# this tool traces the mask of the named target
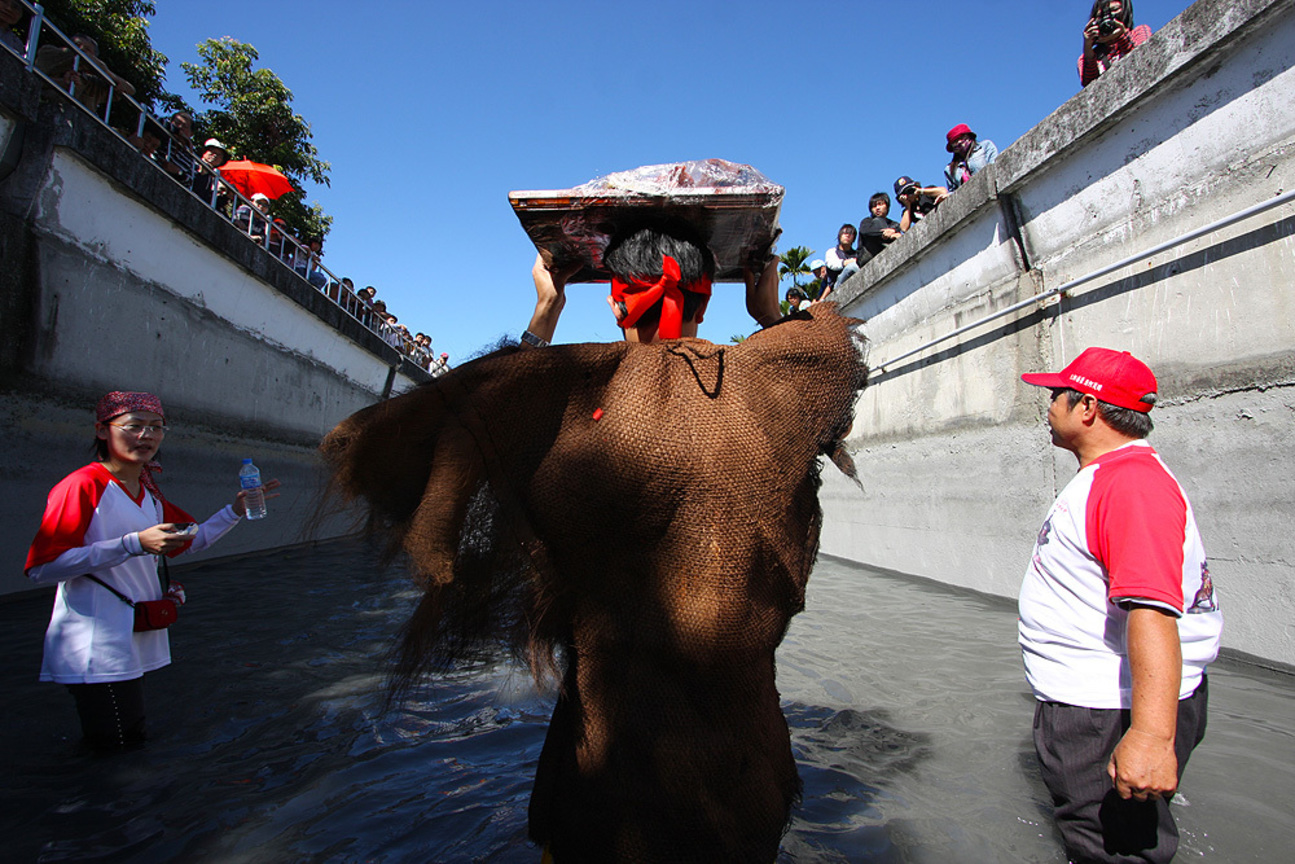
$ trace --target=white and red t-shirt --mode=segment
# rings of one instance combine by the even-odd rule
[[[81,576],[91,573],[134,601],[157,599],[162,595],[155,557],[141,549],[137,533],[162,522],[192,522],[192,517],[169,502],[159,501],[143,488],[135,499],[101,463],[91,463],[67,476],[50,491],[43,520],[27,556],[26,574],[36,584],[59,583],[46,636],[40,680],[64,683],[96,683],[132,679],[171,662],[166,630],[134,632],[134,609],[103,587]],[[219,539],[240,520],[228,505],[205,522],[186,551],[199,551]]]
[[[1054,502],[1038,536],[1019,598],[1019,636],[1027,677],[1037,699],[1086,707],[1114,709],[1131,707],[1131,677],[1125,645],[1128,601],[1160,607],[1177,616],[1183,663],[1180,699],[1193,694],[1207,665],[1217,657],[1222,621],[1202,542],[1187,495],[1153,449],[1140,439],[1101,456],[1079,471]]]

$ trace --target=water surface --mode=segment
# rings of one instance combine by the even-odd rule
[[[0,746],[0,821],[5,861],[220,862],[539,862],[525,835],[527,798],[553,699],[536,692],[524,672],[503,662],[468,670],[423,686],[395,710],[383,713],[382,654],[417,598],[400,569],[378,570],[371,548],[354,540],[195,566],[182,575],[191,599],[172,631],[173,665],[147,677],[151,743],[142,751],[103,757],[82,752],[72,701],[61,686],[36,682],[48,596],[0,603],[0,646],[5,652],[3,742]],[[779,684],[804,787],[804,800],[783,843],[780,862],[1057,862],[1065,862],[1051,825],[1029,738],[1032,702],[1023,682],[1012,604],[824,558],[811,579],[806,612],[796,618],[778,657]],[[1189,765],[1175,809],[1183,837],[1179,861],[1262,862],[1285,860],[1295,845],[1295,680],[1224,661],[1212,668],[1209,732]]]

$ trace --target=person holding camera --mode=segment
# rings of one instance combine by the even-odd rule
[[[1145,25],[1134,26],[1132,0],[1097,0],[1092,7],[1090,17],[1083,31],[1083,53],[1079,59],[1078,66],[1081,85],[1085,87],[1109,68],[1112,63],[1127,54],[1151,37],[1151,28]]]
[[[74,699],[87,745],[99,751],[142,745],[145,739],[143,674],[170,664],[167,624],[175,620],[175,607],[184,603],[184,589],[175,582],[164,588],[158,569],[161,557],[204,549],[229,532],[246,513],[246,490],[201,525],[161,495],[152,476],[156,456],[167,429],[161,401],[150,393],[113,391],[97,403],[94,446],[96,460],[68,475],[51,490],[42,521],[26,559],[25,574],[36,585],[58,584],[46,635],[40,680],[65,684]],[[278,480],[264,483],[265,498],[275,497]]]
[[[895,180],[894,188],[897,201],[905,208],[899,223],[899,231],[907,232],[912,225],[934,210],[950,194],[945,186],[924,186],[906,175]]]

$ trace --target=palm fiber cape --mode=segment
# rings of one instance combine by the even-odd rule
[[[404,680],[506,646],[528,661],[538,678],[548,670],[561,677],[561,689],[537,768],[529,813],[531,839],[548,847],[556,862],[773,862],[800,786],[775,683],[774,651],[802,603],[820,532],[818,455],[835,453],[839,466],[849,462],[840,446],[867,373],[851,325],[831,304],[819,304],[733,346],[686,339],[643,345],[624,343],[502,348],[398,397],[358,412],[337,426],[321,444],[341,496],[366,499],[374,520],[409,557],[425,592],[403,635],[398,673]]]

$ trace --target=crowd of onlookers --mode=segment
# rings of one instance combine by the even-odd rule
[[[823,258],[810,261],[809,268],[814,278],[807,293],[793,288],[798,296],[788,296],[787,301],[793,306],[805,301],[826,299],[835,287],[856,273],[883,250],[935,210],[951,194],[997,158],[998,149],[991,140],[982,140],[965,124],[957,124],[946,134],[946,150],[952,157],[944,169],[944,185],[926,185],[907,175],[900,176],[893,184],[895,200],[903,209],[898,221],[890,218],[891,200],[889,193],[880,190],[869,198],[869,215],[856,226],[850,223],[843,224],[838,231],[836,243]]]
[[[944,185],[926,185],[907,175],[898,177],[893,185],[896,204],[903,208],[899,221],[890,218],[891,197],[881,190],[869,198],[869,215],[856,226],[848,222],[840,227],[835,244],[821,259],[813,259],[808,266],[815,280],[803,290],[797,286],[788,290],[786,300],[794,309],[803,303],[826,299],[832,291],[925,217],[933,213],[945,199],[998,157],[998,149],[992,141],[979,139],[967,124],[961,122],[946,133],[946,150],[952,157],[943,169]],[[1127,0],[1095,0],[1083,32],[1083,51],[1078,62],[1081,85],[1086,87],[1114,63],[1151,37],[1148,25],[1134,26],[1132,4]]]
[[[448,368],[448,355],[433,356],[428,335],[411,332],[388,311],[371,285],[357,293],[350,278],[335,279],[322,264],[322,237],[295,238],[287,230],[282,219],[274,216],[271,197],[261,192],[246,199],[221,178],[221,170],[230,160],[229,147],[213,137],[206,140],[200,152],[193,147],[194,119],[187,111],[177,111],[165,122],[141,112],[134,130],[118,129],[128,141],[213,208],[225,214],[242,231],[387,342],[436,375]],[[845,281],[916,224],[936,210],[945,199],[996,159],[999,151],[992,140],[982,140],[964,122],[947,131],[946,150],[952,156],[943,169],[943,185],[927,185],[903,174],[893,182],[895,203],[902,208],[898,222],[890,217],[891,195],[881,190],[869,198],[869,214],[856,225],[847,222],[840,227],[834,248],[808,265],[814,279],[804,292],[796,285],[786,295],[790,306],[828,298],[835,286]],[[135,89],[97,59],[98,47],[92,38],[80,34],[71,40],[79,51],[62,44],[40,45],[34,65],[93,113],[104,114],[114,94],[132,95]],[[1087,85],[1152,35],[1149,26],[1134,26],[1131,0],[1095,0],[1083,32],[1083,50],[1077,64],[1082,87]],[[27,49],[20,33],[29,13],[18,0],[0,0],[0,42],[21,55]]]
[[[262,191],[245,198],[221,173],[231,158],[231,148],[216,138],[207,138],[200,149],[194,147],[195,125],[192,114],[180,110],[161,121],[129,98],[136,90],[128,81],[111,71],[98,57],[99,47],[94,39],[81,33],[65,44],[52,30],[41,33],[33,65],[87,110],[99,117],[175,180],[228,219],[246,235],[421,368],[438,376],[449,369],[447,352],[436,356],[431,349],[431,337],[421,332],[411,333],[376,295],[373,285],[356,293],[351,278],[335,278],[322,263],[322,236],[297,238],[288,229],[283,219],[274,215],[272,198]],[[30,10],[17,0],[0,0],[0,43],[20,56],[26,56]]]

